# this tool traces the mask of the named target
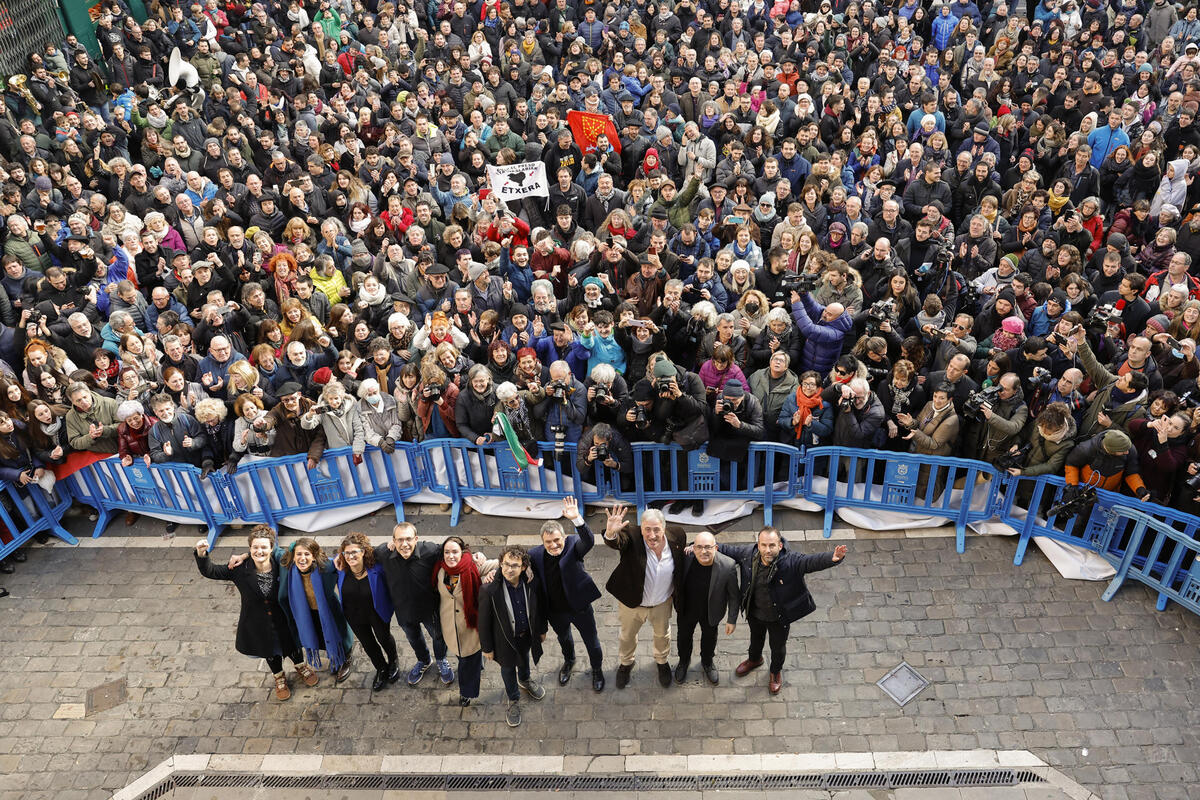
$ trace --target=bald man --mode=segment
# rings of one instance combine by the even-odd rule
[[[681,684],[685,681],[692,656],[694,634],[697,626],[701,628],[700,661],[705,678],[713,685],[719,684],[719,673],[714,663],[715,649],[719,625],[724,617],[726,636],[733,635],[738,614],[740,598],[736,563],[728,556],[718,553],[715,537],[709,532],[698,533],[682,562],[679,585],[675,595],[678,635],[678,664],[674,672],[675,682]]]
[[[823,376],[830,371],[841,354],[844,340],[853,328],[853,320],[841,303],[832,303],[824,307],[807,292],[792,292],[792,315],[798,330],[805,340],[800,366],[802,371],[814,370]]]

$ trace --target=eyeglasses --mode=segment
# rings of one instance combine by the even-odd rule
[[[364,552],[360,549],[348,549],[343,551],[343,555],[347,557],[360,557]]]
[[[717,545],[693,545],[693,550],[702,551],[710,551],[717,550]]]
[[[835,374],[839,376],[846,376],[851,374],[850,372],[841,368],[835,368]]]

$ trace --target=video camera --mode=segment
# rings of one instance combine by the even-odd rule
[[[1016,449],[1015,451],[1011,450],[1005,453],[996,460],[996,466],[1001,469],[1005,470],[1010,469],[1018,469],[1024,467],[1032,447],[1032,443],[1025,443]]]
[[[1104,329],[1109,323],[1121,321],[1121,314],[1117,312],[1112,304],[1106,304],[1096,306],[1086,320],[1088,327]]]
[[[1095,501],[1096,497],[1096,486],[1068,485],[1063,492],[1060,502],[1047,510],[1046,515],[1048,519],[1060,516],[1066,518],[1074,517],[1080,513],[1086,506]]]
[[[983,419],[983,410],[992,408],[999,397],[1000,387],[989,387],[989,388],[972,392],[963,403],[964,414],[970,418],[978,421]]]
[[[792,292],[803,293],[815,291],[820,284],[820,274],[804,272],[796,274],[786,274],[780,285],[780,289],[786,296]]]
[[[895,307],[895,301],[893,297],[888,299],[877,301],[870,306],[864,328],[866,335],[871,336],[878,332],[882,324],[891,320],[894,315]]]

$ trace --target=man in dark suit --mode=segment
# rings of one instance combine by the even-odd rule
[[[673,528],[668,531],[662,511],[649,508],[643,513],[639,532],[624,519],[629,507],[621,506],[608,511],[604,537],[606,545],[620,552],[620,559],[606,583],[607,590],[617,599],[620,629],[616,687],[621,690],[628,685],[634,661],[638,633],[647,620],[653,627],[653,649],[660,685],[665,688],[671,685],[672,673],[669,663],[671,609],[678,573],[677,567],[683,562],[686,539],[681,530]]]
[[[549,625],[556,633],[565,660],[559,672],[559,685],[567,685],[574,667],[575,653],[571,625],[578,630],[590,661],[593,690],[602,692],[606,684],[602,666],[603,651],[600,644],[592,604],[602,595],[584,566],[583,559],[594,546],[594,535],[579,512],[576,498],[569,496],[563,500],[563,515],[575,525],[575,534],[566,535],[560,522],[554,519],[543,524],[541,530],[542,545],[533,547],[529,552],[539,604]]]
[[[719,674],[714,663],[718,626],[724,616],[726,636],[732,635],[735,629],[740,597],[738,589],[737,566],[733,559],[718,552],[716,540],[712,533],[702,532],[697,535],[683,562],[682,573],[675,597],[677,616],[679,661],[674,672],[675,683],[683,683],[687,674],[693,647],[694,632],[698,624],[701,629],[701,643],[700,650],[702,671],[709,682],[716,686],[719,682]]]
[[[537,592],[533,590],[527,578],[530,557],[522,547],[510,545],[503,550],[500,557],[501,580],[492,580],[481,587],[478,611],[478,631],[482,654],[499,665],[509,704],[505,720],[511,728],[521,723],[519,700],[522,689],[533,701],[542,700],[546,691],[531,674],[530,659],[536,664],[541,658],[546,626],[538,601]]]
[[[790,550],[777,529],[768,525],[761,530],[755,545],[720,545],[719,552],[732,558],[739,566],[742,593],[741,606],[750,627],[750,642],[748,656],[734,671],[740,678],[762,665],[763,646],[769,635],[770,645],[769,688],[770,694],[778,694],[782,685],[782,668],[786,655],[786,643],[790,624],[815,611],[815,604],[803,577],[808,573],[831,568],[843,560],[847,551],[846,545],[839,545],[831,552],[809,555]]]
[[[454,673],[446,657],[447,647],[442,635],[438,611],[438,597],[432,582],[432,571],[441,558],[441,547],[433,542],[419,541],[415,527],[405,521],[394,526],[392,541],[375,548],[375,561],[383,567],[398,622],[417,658],[417,662],[407,675],[409,686],[418,684],[435,657],[442,682],[447,685],[454,681]],[[430,634],[433,651],[432,658],[422,631],[422,626]]]

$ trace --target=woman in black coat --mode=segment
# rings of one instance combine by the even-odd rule
[[[455,405],[455,423],[461,437],[466,439],[472,444],[487,444],[493,440],[492,429],[492,418],[497,402],[491,373],[486,365],[474,365],[468,374],[466,385],[460,390]]]
[[[315,686],[319,677],[307,664],[278,599],[281,566],[275,555],[275,532],[267,525],[257,525],[248,536],[250,558],[234,568],[213,564],[208,555],[209,543],[202,539],[195,546],[195,556],[199,572],[208,579],[232,581],[240,593],[241,603],[235,646],[238,652],[248,656],[265,659],[274,676],[276,698],[282,701],[290,698],[291,693],[281,660],[286,656],[292,660],[298,677],[308,686]]]

